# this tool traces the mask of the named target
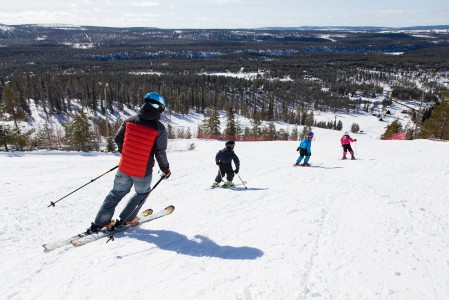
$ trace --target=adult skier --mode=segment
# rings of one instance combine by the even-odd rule
[[[351,159],[354,160],[355,160],[354,152],[352,148],[350,143],[352,142],[356,142],[357,140],[358,139],[353,139],[350,137],[348,132],[345,132],[341,139],[341,144],[343,148],[343,155],[342,159],[344,160],[347,159],[346,155],[348,151],[351,155]]]
[[[299,146],[296,151],[299,151],[300,155],[297,159],[296,164],[295,162],[294,166],[311,166],[308,162],[310,158],[311,154],[311,144],[314,136],[314,132],[308,132],[306,136],[302,139]],[[304,161],[302,164],[301,162],[304,157],[305,157]]]
[[[216,164],[219,168],[219,170],[214,183],[212,184],[212,188],[218,187],[220,183],[225,175],[227,180],[224,185],[226,187],[234,186],[233,182],[234,174],[238,174],[240,166],[240,162],[238,156],[234,153],[235,141],[230,140],[225,143],[225,148],[217,152],[215,159]],[[233,170],[232,165],[232,160],[235,166],[235,170]]]
[[[87,232],[94,233],[105,227],[111,228],[118,227],[123,224],[134,224],[138,222],[137,214],[139,210],[144,203],[151,190],[152,173],[154,164],[156,160],[163,174],[162,177],[169,178],[171,174],[166,154],[168,140],[165,126],[159,121],[161,113],[165,110],[166,102],[165,98],[157,93],[151,92],[144,95],[144,103],[138,114],[127,119],[118,131],[115,140],[121,155],[118,169],[116,173],[112,190],[107,195],[96,216],[95,220],[91,225]],[[116,207],[126,194],[128,194],[134,185],[135,194],[130,199],[119,215],[120,219],[114,221],[112,220]]]

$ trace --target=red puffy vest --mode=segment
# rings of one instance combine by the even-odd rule
[[[150,158],[154,143],[158,134],[157,130],[152,128],[130,122],[127,122],[124,140],[119,165],[119,170],[127,175],[135,177],[144,177],[148,167],[152,168],[154,164],[154,160],[151,166],[147,166]]]

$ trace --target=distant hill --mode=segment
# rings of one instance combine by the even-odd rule
[[[263,27],[258,29],[263,30],[298,30],[325,31],[329,30],[334,31],[357,31],[355,32],[364,31],[386,31],[384,30],[393,31],[416,30],[449,30],[449,25],[430,25],[428,26],[422,26],[400,27],[389,27],[367,26],[309,26],[287,27]]]

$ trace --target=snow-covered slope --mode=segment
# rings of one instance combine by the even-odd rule
[[[192,141],[174,141],[168,154],[173,175],[154,190],[145,206],[157,209],[173,204],[177,207],[173,214],[116,236],[115,241],[107,243],[102,240],[77,248],[66,247],[46,254],[40,244],[80,232],[88,226],[112,185],[113,174],[108,174],[49,208],[49,204],[116,165],[120,157],[111,154],[43,152],[6,154],[0,152],[0,188],[1,192],[0,211],[3,229],[0,233],[1,255],[0,285],[3,299],[319,299],[448,299],[449,291],[449,174],[448,143],[423,140],[405,141],[380,141],[377,134],[383,131],[381,122],[375,120],[367,133],[353,136],[359,141],[354,146],[359,161],[341,161],[340,132],[315,129],[310,168],[293,168],[292,164],[297,156],[297,142],[238,142],[235,149],[241,160],[241,178],[247,181],[247,188],[209,190],[217,171],[214,161],[215,153],[224,146],[224,142],[192,140],[197,146],[193,151],[184,151]],[[360,118],[361,128],[370,126],[370,117]]]

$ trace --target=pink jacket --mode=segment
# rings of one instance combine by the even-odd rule
[[[342,145],[349,144],[351,143],[349,142],[355,142],[355,140],[354,140],[347,135],[344,135],[341,139],[341,143]]]

